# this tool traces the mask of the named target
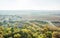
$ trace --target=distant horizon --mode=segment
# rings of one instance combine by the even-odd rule
[[[56,14],[60,14],[60,10],[0,10],[0,15],[45,15]]]

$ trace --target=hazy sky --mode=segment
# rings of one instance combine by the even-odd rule
[[[0,0],[0,10],[60,10],[60,0]]]

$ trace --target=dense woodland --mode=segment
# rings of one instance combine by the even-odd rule
[[[0,21],[0,38],[60,38],[60,28],[50,25],[48,23],[41,21],[28,21],[23,23],[23,26],[19,27],[19,24],[23,21],[19,22],[18,21],[16,22],[12,22],[12,24],[10,23],[1,23]],[[13,27],[12,25],[13,23]],[[5,25],[4,26],[4,24],[5,24]]]

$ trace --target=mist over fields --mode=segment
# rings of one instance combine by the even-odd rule
[[[38,15],[36,16],[45,15],[59,15],[60,17],[60,10],[0,10],[0,15],[31,15],[35,16]]]

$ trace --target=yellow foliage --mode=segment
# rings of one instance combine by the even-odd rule
[[[21,37],[21,35],[17,33],[17,34],[14,35],[15,38],[17,38]]]
[[[20,32],[20,29],[16,28],[14,29],[14,33],[19,32]]]
[[[31,30],[27,29],[23,29],[20,31],[27,33],[32,33]]]
[[[7,31],[10,31],[11,30],[11,26],[10,28],[7,28]]]

